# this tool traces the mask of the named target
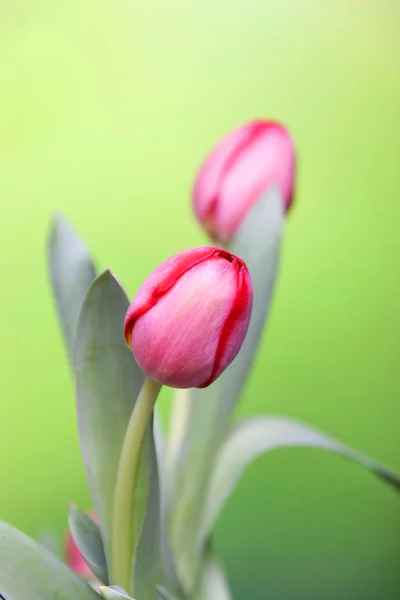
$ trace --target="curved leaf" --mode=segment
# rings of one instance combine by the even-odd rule
[[[237,235],[229,247],[230,251],[244,259],[250,272],[254,296],[252,313],[249,328],[239,354],[221,378],[221,400],[224,406],[223,413],[225,419],[230,417],[246,382],[257,352],[267,316],[269,312],[278,269],[281,241],[284,224],[283,202],[277,188],[271,187],[262,199],[256,205],[244,222]]]
[[[107,561],[110,555],[112,515],[117,470],[123,442],[128,422],[144,378],[125,342],[123,334],[123,322],[129,303],[127,296],[114,276],[107,270],[98,276],[89,288],[83,303],[77,326],[74,362],[75,368],[78,423],[80,441],[95,511],[98,515]],[[143,519],[147,497],[148,472],[145,467],[139,471],[138,492],[135,497],[135,514]]]
[[[157,407],[155,407],[154,414],[154,423],[153,432],[158,471],[160,507],[160,512],[161,516],[160,523],[160,533],[161,555],[165,580],[168,585],[168,589],[178,590],[180,594],[180,585],[176,571],[174,560],[168,537],[166,525],[167,519],[167,492],[169,484],[169,474],[166,465],[166,447],[165,438],[157,411]]]
[[[107,567],[103,544],[99,527],[89,516],[71,505],[69,512],[69,528],[73,539],[79,551],[85,560],[93,574],[104,584],[108,584],[108,578]]]
[[[210,549],[207,548],[206,555],[199,580],[198,586],[193,600],[231,600],[231,595],[224,571],[216,557],[212,554]]]
[[[171,595],[171,593],[162,586],[158,586],[157,589],[157,600],[176,600],[178,599],[174,597],[176,596]]]
[[[0,522],[0,593],[8,600],[56,600],[98,600],[98,595],[82,580],[44,548],[19,531],[4,522]]]
[[[106,600],[135,600],[125,593],[123,589],[116,586],[107,587],[105,586],[101,586],[100,589],[101,596]]]
[[[72,364],[76,326],[80,309],[86,292],[96,275],[93,262],[83,242],[61,214],[55,213],[51,227],[48,246],[48,257],[51,282],[55,301],[70,359]]]
[[[188,426],[176,467],[177,477],[177,484],[171,500],[170,530],[172,547],[177,560],[178,573],[186,588],[190,591],[195,581],[202,541],[199,537],[204,501],[204,495],[218,448],[228,431],[231,415],[246,381],[258,347],[264,323],[269,310],[277,272],[281,237],[283,229],[284,217],[281,198],[276,188],[271,188],[252,209],[239,230],[229,250],[244,259],[251,273],[254,295],[253,309],[247,336],[238,355],[230,366],[220,378],[208,388],[191,390]]]
[[[160,491],[160,501],[163,505],[165,498],[165,487],[166,483],[165,478],[166,473],[165,464],[165,454],[166,450],[165,437],[156,405],[153,415],[153,433],[157,460]],[[166,507],[161,505],[161,512],[164,514]]]
[[[206,499],[202,537],[206,540],[225,503],[231,494],[244,471],[256,458],[265,453],[282,447],[313,447],[336,453],[365,468],[400,491],[400,476],[361,453],[332,438],[312,427],[288,418],[276,416],[261,416],[247,419],[240,422],[234,427],[219,453]]]
[[[54,531],[47,529],[41,531],[37,537],[37,542],[42,546],[48,550],[52,555],[60,559],[62,558],[62,553],[60,547],[60,542],[57,535]]]
[[[160,491],[156,451],[153,436],[151,436],[150,449],[150,461],[148,493],[145,516],[142,529],[135,549],[132,562],[131,589],[136,597],[140,598],[140,600],[155,600],[156,596],[156,588],[162,579],[161,547],[160,538],[160,521],[161,517],[160,504]],[[153,421],[148,429],[153,430]]]

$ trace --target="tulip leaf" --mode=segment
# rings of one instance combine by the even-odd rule
[[[231,600],[231,595],[225,574],[218,560],[212,553],[211,549],[207,547],[206,554],[199,579],[198,586],[194,595],[194,600]]]
[[[98,600],[98,595],[81,579],[65,565],[39,544],[4,522],[0,522],[0,595],[9,600]]]
[[[273,416],[261,416],[245,419],[235,425],[220,450],[211,481],[206,500],[202,535],[204,539],[208,537],[225,503],[231,494],[244,471],[253,461],[263,454],[279,448],[292,447],[305,447],[316,448],[336,453],[369,470],[374,474],[400,491],[400,476],[361,453],[353,449],[310,426],[285,417]]]
[[[93,574],[104,584],[108,584],[108,579],[107,566],[101,534],[98,526],[89,515],[72,506],[69,508],[69,528],[73,539],[79,551],[85,560]]]
[[[188,425],[176,467],[177,479],[176,488],[171,503],[173,510],[171,514],[170,529],[172,547],[177,560],[178,573],[187,590],[191,590],[197,574],[198,566],[198,557],[201,552],[199,545],[203,540],[199,538],[204,500],[204,494],[218,448],[228,431],[232,412],[238,400],[255,357],[263,327],[270,306],[278,265],[280,243],[284,222],[283,205],[277,189],[273,186],[256,204],[245,219],[229,249],[240,257],[245,260],[251,274],[254,294],[253,310],[247,335],[239,354],[221,377],[208,388],[191,390]]]
[[[176,600],[178,599],[174,596],[166,589],[162,586],[158,585],[160,586],[157,586],[157,600]]]
[[[126,346],[123,334],[123,322],[129,302],[125,292],[110,271],[106,270],[96,278],[90,287],[83,303],[77,326],[74,362],[75,366],[78,424],[80,441],[95,510],[98,517],[107,561],[109,565],[111,538],[112,515],[116,477],[123,442],[131,413],[145,377],[135,362],[131,352]],[[147,497],[148,474],[146,465],[140,468],[135,499],[135,515],[139,520],[143,518]],[[140,531],[140,524],[136,529]]]
[[[142,529],[138,538],[132,561],[131,589],[136,597],[140,598],[140,600],[155,600],[156,594],[156,587],[162,578],[161,550],[160,535],[160,520],[161,516],[160,505],[160,491],[156,451],[153,435],[150,444],[150,460],[148,493],[145,518],[144,517]],[[149,429],[152,430],[153,426],[153,421]]]
[[[38,543],[45,548],[54,556],[61,559],[62,554],[60,550],[60,542],[57,535],[54,531],[50,530],[42,530],[39,534],[37,538]]]
[[[153,431],[158,471],[158,478],[160,505],[160,537],[162,562],[164,574],[170,588],[176,590],[180,588],[178,578],[175,567],[174,560],[166,528],[167,502],[167,492],[169,481],[169,474],[166,465],[166,445],[165,438],[161,423],[157,411],[157,407],[155,407],[154,414],[154,426]]]
[[[101,596],[106,600],[135,600],[129,596],[123,589],[117,586],[112,586],[108,587],[104,586],[100,586],[100,592]]]
[[[48,246],[48,257],[50,276],[55,302],[71,363],[73,362],[73,355],[76,326],[80,309],[86,292],[96,275],[94,265],[85,245],[70,225],[61,214],[55,213],[51,227]]]
[[[161,511],[163,515],[167,507],[163,505],[165,497],[165,491],[164,491],[166,484],[165,480],[166,476],[165,460],[166,446],[165,437],[160,418],[158,414],[157,407],[155,407],[153,419],[153,432],[157,461],[160,492]]]
[[[163,503],[163,491],[161,473],[164,462],[163,436],[159,419],[155,413],[153,419],[153,428],[150,427],[148,433],[153,430],[153,437],[148,435],[145,450],[149,456],[150,465],[148,469],[149,475],[148,493],[146,507],[146,512],[141,531],[138,538],[132,561],[131,589],[134,595],[142,600],[154,600],[158,586],[162,581],[168,589],[176,590],[180,588],[173,558],[165,528],[165,507]]]
[[[284,222],[283,202],[277,189],[273,186],[250,213],[229,248],[231,252],[244,259],[250,272],[254,296],[252,314],[248,331],[244,342],[238,355],[221,379],[221,391],[224,415],[229,418],[246,382],[257,352],[265,323],[270,307],[278,269],[281,240]]]

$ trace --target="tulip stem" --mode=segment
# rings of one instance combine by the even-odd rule
[[[121,587],[129,594],[131,585],[131,563],[134,550],[133,544],[134,500],[136,485],[143,445],[147,429],[151,419],[155,403],[162,386],[150,378],[146,377],[132,412],[126,432],[119,463],[114,499],[111,550],[111,566],[110,571],[112,583]]]

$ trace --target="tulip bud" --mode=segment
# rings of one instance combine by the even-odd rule
[[[257,120],[247,123],[236,129],[223,138],[206,159],[199,171],[195,181],[193,193],[194,210],[197,218],[213,239],[226,242],[232,238],[249,210],[266,190],[272,185],[276,185],[280,192],[286,212],[292,203],[296,160],[293,142],[287,129],[277,122]]]
[[[211,384],[233,360],[241,347],[248,328],[252,306],[252,286],[248,269],[243,261],[225,250],[209,247],[199,247],[180,252],[163,263],[152,273],[141,287],[126,314],[124,327],[125,337],[140,368],[152,379],[175,388],[205,387]]]

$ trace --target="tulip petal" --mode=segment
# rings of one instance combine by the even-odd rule
[[[215,379],[236,354],[247,328],[251,307],[251,284],[247,286],[245,293],[238,299],[238,279],[239,267],[216,254],[189,269],[178,278],[169,292],[159,297],[157,303],[147,312],[137,318],[132,333],[132,347],[136,360],[149,376],[164,384],[184,388],[207,385]],[[228,321],[232,332],[226,334],[227,342],[218,353],[222,334]],[[239,303],[239,316],[234,315],[232,309]],[[223,358],[217,358],[222,351]],[[237,336],[238,330],[242,331],[241,335]],[[233,318],[229,319],[231,312]]]
[[[111,538],[112,515],[116,477],[122,446],[128,422],[144,378],[123,339],[123,322],[129,303],[125,293],[116,279],[108,270],[97,277],[90,287],[83,303],[77,327],[74,363],[75,363],[77,405],[79,436],[87,474],[95,510],[98,516],[107,560],[109,564]],[[135,502],[135,514],[137,518],[135,529],[137,535],[141,528],[147,499],[147,488],[149,475],[148,466],[143,464],[140,469],[139,480]],[[142,456],[146,456],[145,449]]]
[[[292,141],[289,134],[280,124],[270,123],[262,129],[247,146],[236,161],[234,167],[229,170],[222,183],[214,217],[217,231],[223,231],[226,238],[230,239],[250,208],[271,185],[275,184],[279,191],[283,207],[287,209],[291,201],[295,167],[295,158]],[[255,168],[255,165],[261,165],[263,169]]]
[[[127,312],[124,323],[125,338],[129,347],[131,347],[131,333],[133,325],[136,319],[155,305],[177,281],[181,277],[189,270],[215,253],[215,248],[211,247],[197,247],[179,253],[169,258],[156,268],[139,289]]]
[[[228,135],[223,138],[211,152],[205,160],[200,169],[195,180],[193,192],[195,200],[194,206],[196,214],[200,221],[205,221],[210,217],[214,207],[210,205],[210,199],[216,199],[218,194],[219,186],[227,169],[227,165],[231,164],[237,154],[237,148],[242,148],[247,142],[252,132],[252,126],[249,131],[246,127],[239,126]]]
[[[400,475],[386,468],[365,455],[353,449],[310,426],[285,417],[273,416],[262,416],[245,419],[234,426],[219,452],[206,498],[202,534],[204,538],[208,537],[222,509],[229,498],[242,474],[251,463],[263,454],[279,448],[296,447],[305,447],[322,449],[340,455],[369,470],[384,481],[400,491]]]
[[[9,600],[55,600],[95,600],[100,598],[86,583],[44,548],[22,533],[4,522],[0,522],[0,595]]]
[[[89,516],[71,505],[69,512],[69,526],[72,537],[76,545],[77,549],[92,572],[101,582],[108,585],[108,578],[107,567],[103,544],[99,527]],[[77,568],[73,569],[78,572]]]
[[[57,213],[54,216],[48,243],[48,258],[51,284],[62,329],[71,362],[73,362],[73,353],[76,327],[79,313],[86,292],[96,275],[94,265],[85,245],[70,225],[61,214]]]
[[[287,212],[293,200],[296,165],[296,155],[293,141],[290,132],[283,124],[269,120],[253,120],[242,125],[229,133],[221,140],[204,161],[196,177],[193,189],[193,208],[198,219],[211,238],[225,243],[233,238],[247,214],[270,186],[276,185],[279,191],[285,212]]]

